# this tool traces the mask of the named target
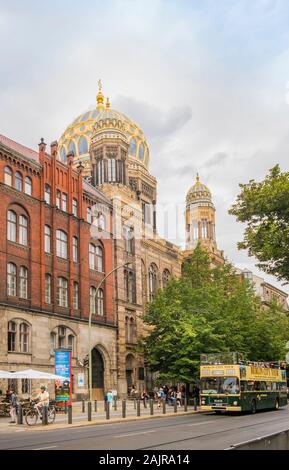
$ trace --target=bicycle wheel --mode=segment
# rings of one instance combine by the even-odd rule
[[[38,414],[36,410],[31,410],[26,413],[25,418],[27,425],[32,426],[36,424],[38,418]]]
[[[48,411],[48,423],[51,424],[53,423],[55,419],[56,413],[54,408],[49,408]]]

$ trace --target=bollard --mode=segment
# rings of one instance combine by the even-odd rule
[[[23,412],[22,405],[20,404],[18,405],[17,416],[17,424],[23,424]]]
[[[47,406],[43,406],[42,411],[42,425],[48,425],[48,408]]]
[[[115,412],[117,409],[117,396],[115,396],[113,397],[114,403],[113,404]]]
[[[72,404],[68,405],[68,424],[72,424],[72,405],[70,405]]]
[[[163,414],[166,414],[166,400],[164,397],[162,401],[163,409]]]
[[[174,407],[174,413],[177,413],[177,399],[175,396]]]
[[[87,404],[88,417],[88,421],[91,421],[91,404],[90,400]]]
[[[140,407],[140,401],[138,398],[137,403],[137,416],[141,416]]]
[[[193,400],[194,406],[194,411],[197,411],[197,402],[195,396]]]
[[[133,401],[134,405],[134,409],[136,409],[136,400],[134,397]]]
[[[97,400],[94,400],[94,411],[97,412]]]
[[[187,412],[187,397],[185,397],[184,402],[184,411]]]
[[[154,413],[153,403],[153,399],[150,399],[150,415],[153,415]]]
[[[85,413],[85,400],[82,400],[82,413]]]
[[[64,413],[67,414],[67,402],[65,402],[64,407]]]
[[[126,401],[124,398],[122,401],[122,418],[125,418],[126,416]]]
[[[106,419],[109,420],[110,418],[110,402],[107,401],[106,404]]]

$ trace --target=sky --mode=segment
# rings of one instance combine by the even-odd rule
[[[94,107],[98,78],[102,79],[104,95],[109,95],[112,107],[124,113],[139,124],[146,136],[150,147],[150,171],[158,179],[158,227],[161,234],[164,230],[163,207],[178,207],[171,213],[170,232],[164,234],[173,242],[183,245],[184,239],[184,205],[186,193],[195,180],[196,171],[211,190],[216,208],[216,234],[219,248],[224,250],[226,257],[238,267],[251,269],[258,275],[254,259],[247,256],[246,251],[237,251],[237,242],[242,239],[243,227],[228,212],[239,191],[239,183],[246,183],[251,179],[261,180],[275,164],[279,163],[283,171],[288,171],[289,152],[289,3],[285,0],[148,0],[52,0],[45,2],[30,0],[0,0],[0,133],[34,149],[42,136],[49,143],[59,138],[65,129],[79,114]],[[265,279],[289,292],[289,286],[282,286],[273,278],[261,273]],[[174,231],[178,218],[178,232]]]

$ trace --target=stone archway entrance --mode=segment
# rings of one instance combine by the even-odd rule
[[[134,372],[135,360],[134,356],[132,354],[128,354],[126,358],[126,371],[127,391],[128,395],[131,391],[132,385],[136,385],[135,382],[135,376]]]
[[[92,395],[93,399],[98,400],[103,400],[104,398],[104,363],[102,355],[96,347],[92,351]]]

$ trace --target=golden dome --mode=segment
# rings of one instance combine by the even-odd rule
[[[58,158],[63,161],[66,161],[66,157],[69,152],[73,150],[75,157],[75,162],[82,162],[87,169],[90,161],[89,154],[90,140],[92,136],[95,124],[101,121],[109,119],[110,120],[120,121],[127,137],[129,145],[129,156],[143,163],[148,169],[149,163],[149,150],[147,141],[141,128],[133,121],[121,112],[110,108],[110,104],[108,98],[104,106],[104,96],[101,90],[101,86],[99,86],[99,92],[97,96],[97,105],[96,109],[90,110],[77,117],[65,130],[59,140],[59,149]]]
[[[208,187],[204,184],[200,182],[199,176],[198,173],[196,177],[196,181],[194,184],[189,190],[186,197],[186,202],[189,203],[197,201],[200,202],[211,202],[212,198],[211,192],[210,191]]]

